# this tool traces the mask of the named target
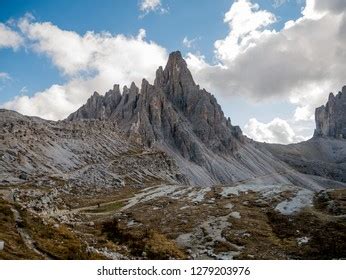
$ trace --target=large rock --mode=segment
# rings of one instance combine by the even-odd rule
[[[316,137],[329,137],[341,139],[346,139],[346,86],[344,86],[341,92],[339,92],[335,97],[333,93],[330,93],[329,98],[327,104],[320,107],[316,109],[315,115],[316,125],[316,129],[314,135]]]

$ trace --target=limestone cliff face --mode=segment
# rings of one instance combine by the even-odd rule
[[[332,92],[329,96],[327,104],[317,108],[315,113],[316,129],[314,135],[316,137],[328,137],[342,139],[346,139],[346,86],[344,86],[341,92],[339,92],[335,97]]]
[[[126,86],[121,95],[118,84],[103,96],[96,93],[91,97],[84,106],[67,118],[70,120],[91,119],[114,119],[122,129],[126,131],[131,138],[149,147],[155,144],[166,146],[178,152],[185,158],[197,163],[203,163],[203,145],[217,153],[230,154],[236,149],[237,143],[243,139],[242,133],[239,127],[231,125],[230,120],[225,118],[220,106],[213,95],[196,85],[180,52],[172,52],[165,68],[160,67],[157,71],[154,85],[149,84],[144,78],[140,90],[133,82],[129,90]]]
[[[164,69],[160,66],[156,72],[156,77],[153,85],[144,79],[139,89],[133,82],[129,89],[125,86],[121,94],[117,85],[103,96],[96,93],[77,111],[68,117],[68,121],[76,121],[84,119],[94,119],[112,121],[133,141],[146,147],[152,147],[163,151],[172,157],[179,167],[181,172],[187,177],[190,183],[204,186],[216,184],[225,184],[258,178],[263,182],[270,183],[294,183],[300,185],[315,187],[315,183],[308,179],[297,174],[275,158],[272,154],[260,146],[244,137],[239,127],[232,125],[230,119],[225,117],[220,106],[213,95],[196,85],[184,59],[179,52],[172,52]]]
[[[119,85],[114,85],[113,90],[110,90],[103,96],[96,92],[89,98],[88,102],[77,111],[68,118],[75,120],[88,119],[100,119],[98,120],[108,119],[112,112],[115,107],[120,103],[122,96],[119,89]]]

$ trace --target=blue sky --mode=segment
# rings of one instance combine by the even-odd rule
[[[163,14],[152,12],[143,17],[138,17],[142,14],[139,8],[139,1],[103,0],[101,5],[99,1],[91,0],[71,1],[67,0],[53,1],[37,0],[33,1],[19,0],[0,0],[0,22],[4,23],[12,19],[17,20],[30,12],[38,22],[44,22],[49,21],[65,30],[72,30],[81,34],[91,30],[97,32],[107,31],[116,34],[135,35],[140,28],[145,28],[148,38],[167,48],[168,51],[181,50],[183,53],[189,51],[182,43],[184,37],[197,39],[194,49],[206,56],[209,61],[213,61],[213,44],[216,40],[227,36],[228,28],[223,21],[223,15],[231,6],[233,0],[194,0],[190,1],[178,0],[166,0],[161,4],[169,11]],[[47,57],[35,54],[23,48],[15,52],[10,49],[2,48],[0,52],[0,71],[8,73],[15,79],[4,85],[0,95],[0,104],[18,94],[24,86],[28,90],[28,94],[32,94],[49,86],[53,83],[60,83],[64,81],[58,70],[52,65]],[[275,9],[271,0],[256,1],[264,8],[272,11],[279,15],[280,21],[273,26],[280,29],[286,20],[298,18],[302,7],[293,0]]]
[[[232,32],[232,28],[225,20],[225,14],[235,5],[233,0],[193,0],[189,1],[177,0],[146,0],[158,4],[152,9],[141,9],[142,1],[97,0],[69,1],[65,0],[55,1],[48,1],[0,0],[0,22],[13,32],[18,33],[22,40],[19,46],[10,45],[1,47],[1,32],[0,36],[0,73],[6,73],[7,77],[0,77],[0,104],[5,104],[7,108],[21,110],[19,105],[7,105],[18,95],[31,97],[39,92],[43,92],[55,85],[62,85],[69,84],[74,79],[79,79],[84,72],[68,73],[70,67],[55,61],[57,53],[54,49],[54,38],[49,39],[52,45],[46,46],[43,36],[37,37],[37,31],[33,31],[35,22],[39,24],[42,32],[44,23],[49,22],[60,30],[73,32],[82,38],[89,30],[97,34],[108,32],[114,37],[121,34],[128,38],[135,39],[141,29],[145,30],[145,42],[154,44],[153,48],[158,49],[164,59],[166,54],[177,49],[182,51],[183,56],[198,59],[207,65],[206,69],[198,71],[191,65],[192,71],[196,76],[198,82],[216,95],[227,116],[230,116],[234,124],[240,124],[243,129],[252,117],[264,124],[270,123],[273,119],[278,118],[288,121],[295,131],[302,130],[302,125],[305,124],[304,138],[311,133],[311,122],[299,123],[292,123],[292,119],[298,103],[292,101],[292,92],[284,98],[258,96],[254,98],[251,94],[224,94],[235,90],[233,88],[213,86],[207,79],[203,85],[203,71],[208,71],[214,65],[222,64],[227,65],[228,61],[220,58],[221,51],[215,47],[215,41],[225,39]],[[268,0],[239,0],[258,7],[252,6],[252,17],[259,11],[266,11],[270,14],[275,15],[275,19],[272,23],[257,27],[255,31],[274,30],[279,33],[284,27],[287,21],[296,20],[302,17],[302,10],[306,5],[305,1],[293,0],[280,1]],[[21,28],[19,22],[27,16],[28,21],[26,29]],[[103,88],[90,88],[88,95],[97,90],[102,92]],[[91,75],[94,70],[81,69]],[[123,79],[117,82],[115,74],[113,83],[122,83]],[[224,79],[233,80],[231,74]],[[32,112],[39,115],[41,111],[37,110]],[[26,107],[35,105],[27,103]],[[65,44],[60,41],[55,44]],[[23,109],[23,114],[29,111]],[[66,49],[69,42],[66,41]],[[42,117],[47,116],[42,113]]]

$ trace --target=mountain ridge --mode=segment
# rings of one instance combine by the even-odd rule
[[[245,137],[238,126],[233,126],[230,119],[225,117],[222,110],[215,97],[195,83],[186,63],[179,51],[170,54],[165,68],[159,67],[156,72],[156,77],[153,85],[143,78],[140,90],[133,82],[129,88],[124,87],[122,95],[117,84],[103,96],[96,93],[79,109],[70,115],[66,120],[73,121],[84,119],[104,119],[116,122],[119,126],[131,140],[147,147],[162,150],[174,158],[180,168],[190,181],[191,184],[204,185],[226,184],[249,179],[268,177],[267,182],[293,182],[299,185],[311,186],[311,188],[319,188],[314,180],[296,172],[283,162],[279,161],[263,146]]]
[[[153,85],[143,78],[140,90],[133,82],[129,89],[125,86],[122,95],[117,84],[103,96],[96,93],[78,110],[66,119],[71,121],[83,119],[107,119],[116,121],[120,127],[125,131],[130,139],[149,147],[155,146],[174,154],[176,158],[193,162],[196,168],[201,165],[210,171],[209,160],[205,160],[206,149],[221,155],[226,154],[230,155],[235,152],[239,142],[245,141],[239,126],[231,126],[231,120],[225,118],[220,106],[213,95],[196,85],[184,59],[179,51],[170,54],[167,64],[165,68],[159,67],[156,73],[155,81]],[[214,180],[207,178],[210,182]]]

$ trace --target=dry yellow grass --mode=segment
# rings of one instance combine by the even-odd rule
[[[39,217],[31,216],[28,212],[21,210],[21,214],[24,220],[24,225],[28,231],[32,239],[35,240],[35,245],[38,250],[44,253],[53,259],[63,259],[67,260],[71,259],[104,259],[101,255],[90,253],[87,252],[87,245],[80,240],[77,235],[70,230],[67,226],[60,224],[57,228],[50,224],[45,224]]]
[[[146,257],[150,259],[186,259],[187,257],[185,253],[182,249],[177,246],[175,242],[169,239],[164,235],[160,233],[153,229],[147,229],[140,227],[131,228],[126,226],[125,224],[119,223],[116,219],[108,222],[104,223],[103,228],[103,232],[106,233],[108,238],[114,242],[119,244],[126,245],[130,250],[132,255],[140,257]]]
[[[0,199],[0,240],[5,241],[5,246],[3,251],[0,251],[0,259],[41,259],[42,257],[26,247],[26,246],[18,232],[16,227],[16,223],[12,212],[9,203],[1,198]]]

